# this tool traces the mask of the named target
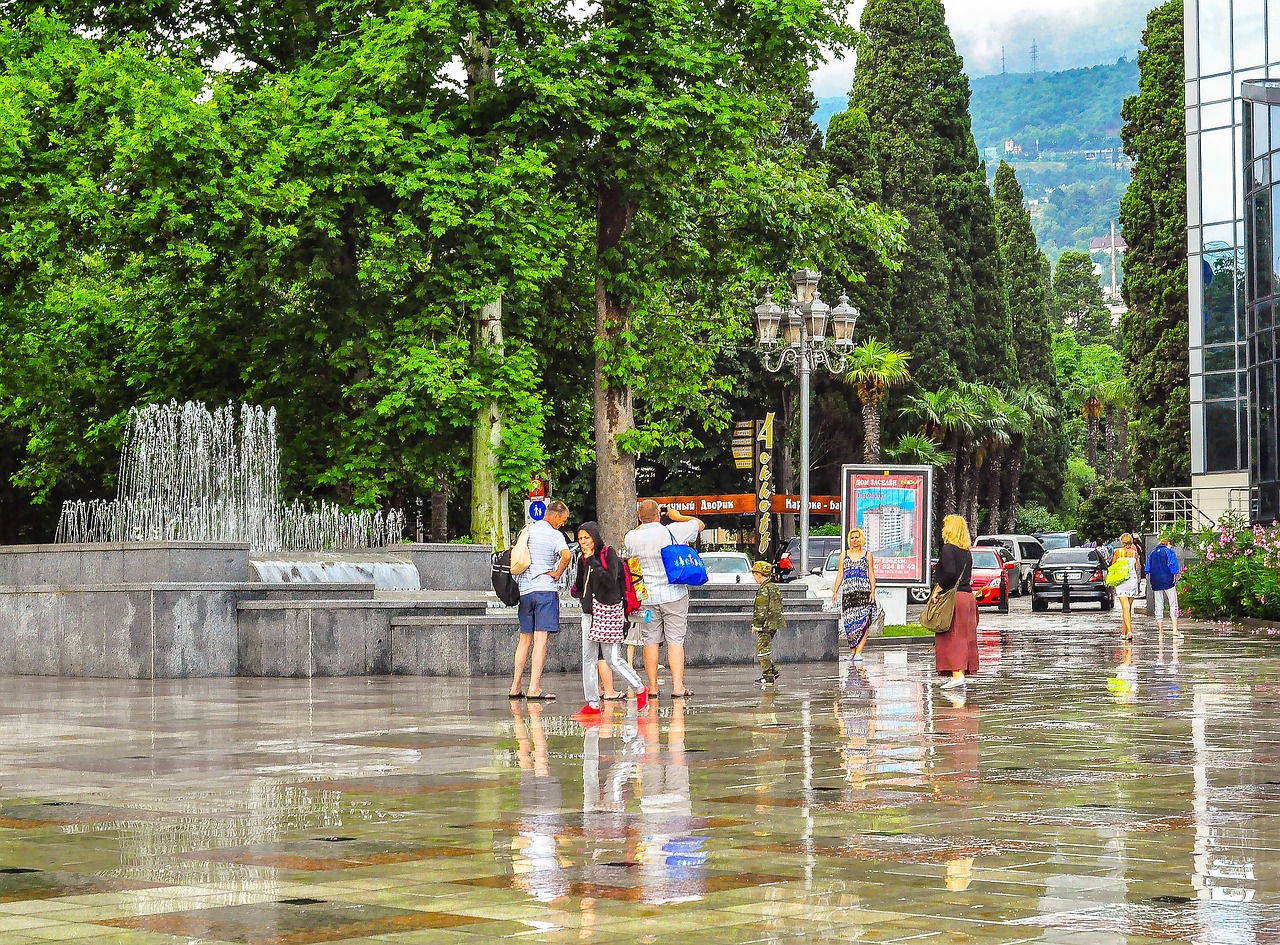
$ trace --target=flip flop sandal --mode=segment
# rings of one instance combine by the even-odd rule
[[[624,693],[619,693],[618,695],[612,696],[604,696],[603,698],[607,701],[624,701],[628,699],[628,696]]]
[[[657,699],[660,697],[660,693],[655,691],[648,691],[648,697],[651,699]]]
[[[537,695],[528,694],[524,697],[528,701],[550,702],[556,700],[556,694],[542,693]]]
[[[680,693],[673,693],[672,698],[684,699],[685,698],[691,697],[695,694],[690,690],[686,690]]]
[[[511,700],[518,700],[526,698],[522,691],[518,693],[509,693],[507,697]]]

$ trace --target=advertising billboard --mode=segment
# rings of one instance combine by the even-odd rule
[[[842,467],[842,536],[846,545],[848,531],[856,524],[866,536],[867,548],[874,557],[877,583],[902,586],[928,585],[931,579],[932,497],[932,466],[883,466],[847,465]]]

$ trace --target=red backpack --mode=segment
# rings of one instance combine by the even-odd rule
[[[641,603],[635,589],[631,571],[626,560],[619,555],[621,561],[625,584],[624,605],[624,613],[629,616],[641,610]],[[611,547],[606,545],[601,555],[601,560],[607,570],[607,557]]]

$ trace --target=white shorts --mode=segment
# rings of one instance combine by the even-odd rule
[[[1165,606],[1167,601],[1171,618],[1176,619],[1179,612],[1179,607],[1176,586],[1165,590],[1153,590],[1154,600],[1154,616],[1157,622],[1164,620]]]

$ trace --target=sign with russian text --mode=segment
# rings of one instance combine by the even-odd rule
[[[720,495],[652,497],[653,501],[686,514],[701,517],[713,515],[755,515],[758,510],[758,501],[754,493]],[[830,496],[810,496],[810,514],[823,515],[838,515],[842,504],[840,497]],[[772,501],[773,514],[798,514],[800,506],[799,496],[774,493]]]
[[[932,495],[932,466],[883,467],[860,465],[847,465],[842,468],[842,532],[846,546],[848,533],[855,524],[865,535],[867,548],[874,557],[877,583],[906,586],[927,585],[931,579]]]
[[[770,554],[773,536],[774,458],[775,428],[775,414],[770,411],[763,420],[756,422],[755,443],[756,447],[755,474],[756,523],[754,541],[756,553],[766,560]]]

